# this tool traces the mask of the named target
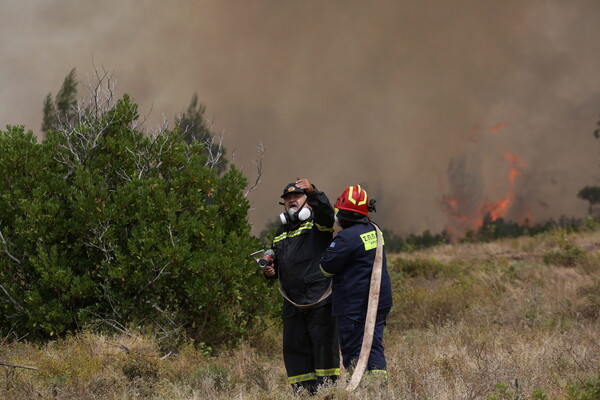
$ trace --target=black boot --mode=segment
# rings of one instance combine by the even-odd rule
[[[292,383],[292,387],[294,395],[299,396],[306,393],[312,396],[317,394],[318,389],[318,385],[316,380],[310,380],[297,383]]]

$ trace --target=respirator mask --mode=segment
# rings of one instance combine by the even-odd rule
[[[304,207],[306,203],[305,201],[299,209],[290,208],[289,210],[285,211],[279,215],[280,220],[282,224],[294,224],[299,222],[303,222],[309,219],[312,214],[310,209]]]

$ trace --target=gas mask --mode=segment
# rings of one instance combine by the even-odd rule
[[[285,211],[279,215],[280,220],[282,224],[294,224],[299,222],[303,222],[307,220],[311,217],[312,213],[310,209],[304,208],[306,201],[300,208],[296,209],[290,208],[289,210]]]

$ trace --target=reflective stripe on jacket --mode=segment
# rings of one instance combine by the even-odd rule
[[[294,225],[288,224],[280,226],[273,240],[272,247],[275,252],[275,269],[276,273],[271,279],[278,278],[283,290],[292,301],[302,305],[311,304],[317,301],[329,286],[330,280],[321,273],[319,266],[320,259],[330,243],[333,235],[334,214],[333,209],[326,195],[322,192],[315,190],[307,196],[307,202],[312,210],[312,216],[306,221]],[[331,300],[327,299],[323,304]]]

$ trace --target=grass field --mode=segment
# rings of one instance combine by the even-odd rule
[[[322,388],[317,398],[354,399],[556,399],[583,400],[600,399],[600,232],[568,233],[559,230],[536,236],[487,243],[447,245],[409,254],[388,254],[388,265],[393,282],[395,303],[385,334],[389,378],[385,383],[368,375],[354,393],[347,393],[342,385]],[[0,366],[0,399],[293,399],[281,358],[281,326],[273,321],[268,327],[238,348],[211,353],[192,345],[184,345],[175,352],[162,354],[155,338],[132,330],[127,333],[101,334],[87,331],[42,346],[8,336],[0,341],[0,362],[34,368]]]

